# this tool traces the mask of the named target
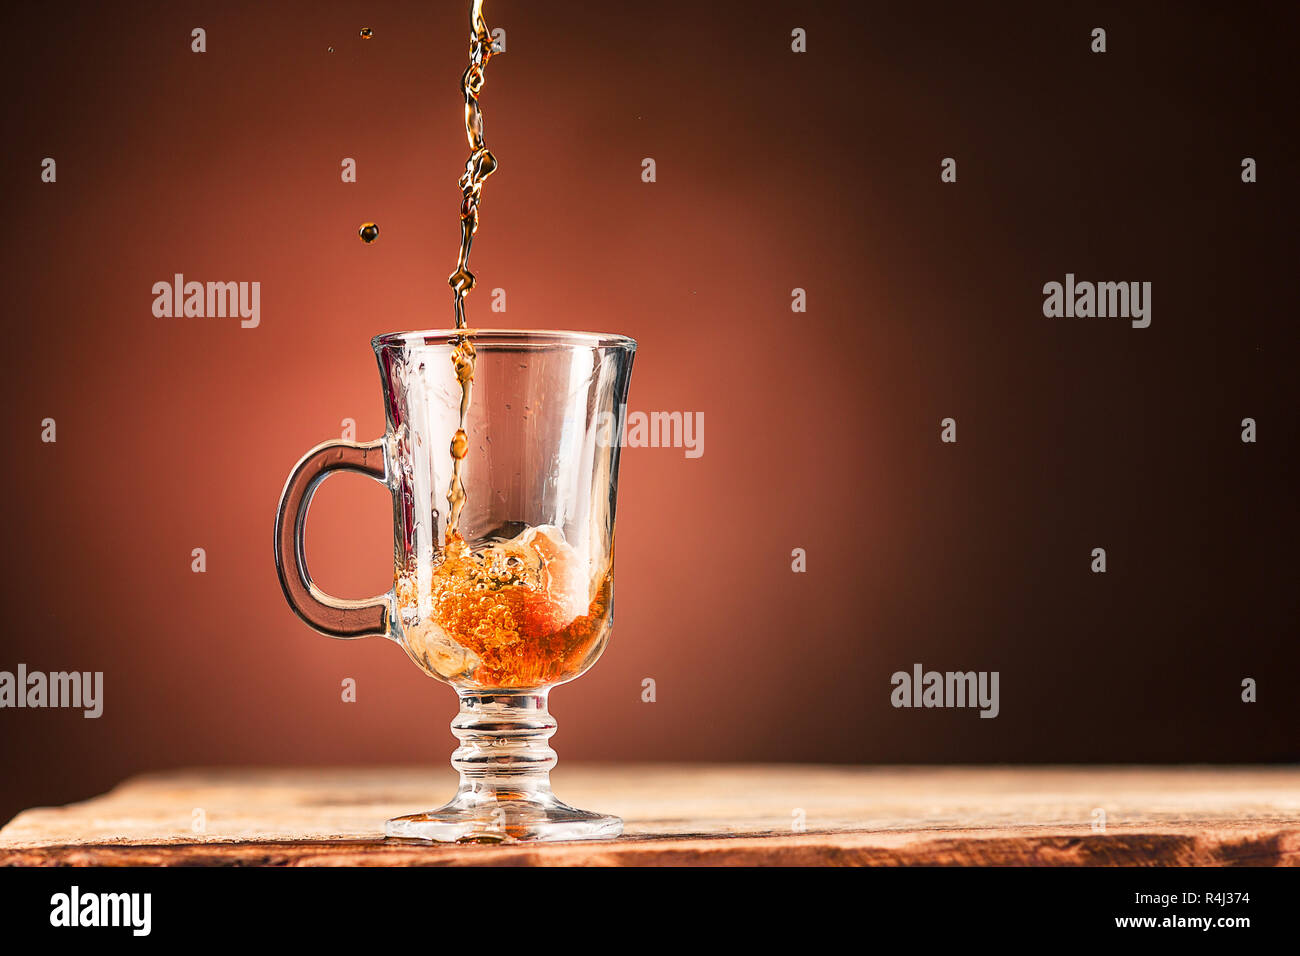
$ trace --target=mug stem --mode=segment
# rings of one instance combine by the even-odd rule
[[[450,726],[461,744],[452,754],[451,765],[460,775],[459,795],[476,800],[528,799],[550,794],[550,771],[557,763],[557,755],[548,742],[556,729],[556,722],[548,711],[548,692],[521,694],[461,693],[460,711]]]
[[[578,810],[559,801],[551,791],[550,772],[558,758],[548,743],[557,726],[548,709],[548,691],[520,693],[461,692],[459,713],[450,726],[460,742],[450,762],[459,775],[459,787],[453,799],[440,809],[388,820],[385,833],[388,838],[426,842],[468,842],[499,843],[520,840],[562,840],[608,838],[622,833],[622,821],[618,817]]]

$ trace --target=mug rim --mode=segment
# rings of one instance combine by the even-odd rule
[[[591,348],[621,348],[635,352],[638,343],[632,338],[617,334],[598,332],[584,332],[548,329],[536,330],[485,328],[462,329],[439,329],[385,333],[372,338],[371,345],[376,352],[386,348],[448,345],[453,340],[469,337],[477,349],[505,346],[518,346],[540,348],[586,347]]]

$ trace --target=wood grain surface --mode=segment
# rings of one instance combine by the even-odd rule
[[[618,840],[543,844],[465,845],[396,845],[382,840],[386,818],[439,805],[454,791],[453,773],[424,769],[191,770],[139,776],[96,798],[69,806],[26,810],[0,831],[0,865],[291,865],[1287,865],[1300,864],[1300,770],[1285,768],[1071,768],[575,765],[554,772],[555,792],[570,805],[618,814],[625,819],[625,835]]]

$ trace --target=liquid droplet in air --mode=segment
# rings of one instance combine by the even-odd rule
[[[376,240],[379,235],[379,227],[374,222],[369,222],[363,224],[358,231],[358,235],[362,241],[368,244]]]
[[[373,30],[368,27],[364,27],[360,29],[360,36],[365,39],[369,39],[373,38]]]

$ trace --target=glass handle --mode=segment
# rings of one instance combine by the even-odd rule
[[[311,627],[328,636],[345,639],[388,634],[390,625],[390,594],[360,601],[343,600],[329,596],[314,584],[307,569],[304,546],[304,529],[309,506],[318,485],[334,471],[359,472],[386,483],[386,466],[382,439],[362,444],[339,440],[327,442],[311,450],[294,468],[283,491],[276,516],[275,547],[277,571],[287,601],[296,614]]]

